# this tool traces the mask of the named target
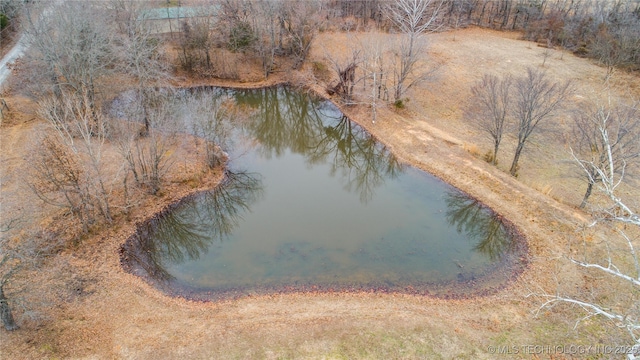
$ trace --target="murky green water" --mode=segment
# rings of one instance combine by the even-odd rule
[[[196,96],[229,97],[250,116],[235,127],[229,170],[224,182],[216,189],[187,198],[142,226],[123,248],[123,261],[130,271],[146,277],[168,292],[195,298],[215,298],[277,291],[320,290],[367,290],[412,292],[459,296],[486,292],[502,286],[523,267],[524,243],[510,232],[511,228],[476,201],[428,174],[400,164],[395,157],[360,127],[348,120],[330,103],[313,100],[286,87],[249,91],[209,90]]]

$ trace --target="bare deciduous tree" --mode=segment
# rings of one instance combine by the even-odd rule
[[[171,163],[170,153],[175,145],[176,121],[177,116],[175,104],[173,104],[173,92],[166,89],[160,91],[148,91],[146,99],[141,99],[137,94],[133,95],[127,107],[123,110],[126,121],[118,122],[114,127],[113,137],[137,185],[142,187],[152,194],[156,194],[160,189],[163,177],[170,167]],[[145,114],[142,110],[143,106],[148,107]],[[145,124],[145,128],[140,129],[140,124]],[[145,131],[148,123],[150,130]]]
[[[45,11],[51,12],[36,19],[28,14],[26,18],[26,31],[32,51],[26,53],[27,60],[39,66],[32,67],[32,79],[35,86],[42,87],[43,83],[51,87],[50,90],[58,97],[65,95],[77,97],[88,102],[93,114],[95,113],[97,86],[101,77],[111,72],[114,58],[112,51],[110,32],[104,20],[91,2],[68,1]]]
[[[318,0],[310,0],[308,1],[295,1],[285,3],[282,9],[282,16],[281,23],[289,40],[289,48],[293,56],[294,61],[293,68],[296,69],[300,68],[306,59],[316,34],[320,22],[319,11],[320,5]]]
[[[547,79],[545,73],[528,67],[526,76],[515,79],[514,84],[515,88],[514,97],[514,116],[516,121],[517,137],[517,144],[510,170],[511,176],[516,176],[518,168],[518,162],[527,141],[533,132],[545,121],[552,117],[565,106],[565,102],[571,93],[571,87],[569,82],[562,84],[553,83]]]
[[[24,297],[24,293],[30,293],[34,286],[19,275],[25,271],[36,270],[43,264],[43,260],[60,248],[62,241],[48,232],[41,229],[36,229],[30,226],[29,221],[25,215],[28,211],[23,210],[21,213],[15,212],[9,216],[5,216],[0,223],[0,320],[6,331],[18,330],[19,326],[14,317],[13,309],[19,309],[23,310],[18,318],[28,317],[35,318],[37,313],[34,309],[34,298]]]
[[[365,39],[361,44],[363,51],[363,58],[361,68],[364,73],[362,77],[363,88],[365,92],[369,92],[368,98],[372,109],[372,122],[377,121],[377,109],[379,100],[384,101],[389,101],[389,94],[387,85],[388,77],[388,72],[386,68],[385,57],[389,44],[377,36]],[[368,85],[371,89],[366,89]]]
[[[292,65],[294,69],[300,68],[306,59],[321,22],[320,11],[323,5],[320,0],[299,1],[279,0],[225,0],[220,3],[215,32],[219,34],[219,45],[226,45],[231,51],[250,51],[261,60],[265,78],[271,73],[276,65],[276,56],[282,56],[288,57],[293,60]]]
[[[332,84],[326,89],[331,96],[335,93],[341,97],[343,102],[348,105],[359,104],[370,106],[372,110],[372,121],[375,122],[377,118],[377,110],[380,103],[388,102],[390,96],[389,92],[391,79],[388,63],[389,50],[391,46],[388,37],[381,37],[376,32],[364,34],[360,37],[356,36],[350,37],[348,41],[356,44],[352,47],[350,57],[341,57],[336,54],[331,55],[329,50],[325,48],[325,56],[337,76],[337,83]],[[357,91],[361,86],[362,92]]]
[[[331,94],[336,93],[348,104],[352,104],[353,102],[354,89],[356,84],[356,70],[361,61],[361,54],[360,50],[353,49],[352,52],[351,57],[345,61],[341,61],[328,56],[328,58],[331,63],[334,70],[338,76],[338,81],[336,85],[332,86],[329,90]]]
[[[595,184],[601,181],[600,170],[613,166],[612,170],[616,175],[624,171],[628,172],[637,166],[638,159],[640,159],[640,112],[637,104],[613,104],[610,97],[607,104],[592,104],[581,106],[581,109],[574,114],[575,134],[574,138],[577,142],[573,155],[579,159],[580,170],[582,177],[587,183],[587,188],[580,206],[581,208],[585,207]]]
[[[611,138],[603,130],[600,134],[600,142],[604,147],[605,156],[603,161],[599,159],[593,162],[575,157],[577,163],[586,174],[598,173],[596,187],[608,198],[608,204],[594,213],[595,220],[586,228],[601,227],[619,236],[604,236],[603,250],[595,253],[596,257],[590,256],[586,249],[593,249],[594,241],[586,241],[580,246],[585,250],[584,259],[568,258],[572,263],[586,270],[595,271],[598,277],[604,276],[605,281],[618,287],[628,286],[628,290],[623,298],[613,298],[609,291],[603,297],[593,293],[576,296],[567,296],[560,294],[537,294],[529,296],[539,296],[545,299],[539,311],[561,303],[576,306],[587,314],[575,324],[594,316],[603,316],[613,326],[627,331],[630,339],[624,341],[632,351],[626,353],[628,359],[636,359],[640,352],[640,318],[638,311],[640,288],[640,261],[636,252],[637,242],[637,232],[640,228],[640,214],[619,197],[618,188],[624,177],[624,171],[616,172],[613,144],[610,142]]]
[[[473,97],[470,105],[466,112],[466,116],[472,120],[476,126],[490,137],[493,142],[493,154],[490,160],[495,165],[497,165],[497,153],[505,130],[507,117],[509,113],[510,106],[512,79],[510,74],[501,79],[494,75],[485,74],[482,80],[475,84],[471,89]]]
[[[285,6],[285,2],[280,0],[258,0],[256,6],[262,16],[257,16],[254,20],[256,31],[256,36],[257,40],[254,45],[254,49],[261,60],[265,79],[272,72],[275,65],[275,60],[277,53],[281,51],[283,38],[283,24],[284,19],[282,13]]]
[[[221,0],[217,17],[218,19],[218,25],[217,32],[223,34],[223,43],[233,51],[240,51],[248,48],[256,41],[254,31],[251,25],[252,16],[254,15],[254,7],[251,0]]]
[[[6,331],[13,331],[19,329],[13,316],[9,302],[5,294],[4,287],[15,273],[25,264],[22,260],[22,251],[17,247],[13,245],[5,234],[16,226],[19,220],[18,217],[10,220],[5,224],[0,227],[0,318]]]
[[[116,0],[114,4],[116,17],[115,21],[119,26],[120,32],[117,41],[118,66],[121,71],[135,79],[146,132],[150,131],[150,124],[146,114],[148,113],[150,104],[149,94],[151,86],[165,86],[170,78],[166,58],[162,50],[162,44],[155,34],[150,24],[144,20],[144,10],[143,3],[132,0]]]
[[[617,68],[627,66],[631,67],[640,65],[640,56],[637,49],[640,45],[640,25],[638,25],[638,20],[637,9],[635,10],[636,15],[631,8],[624,9],[624,7],[629,6],[630,2],[624,4],[620,1],[616,7],[620,7],[620,10],[612,11],[608,14],[609,18],[600,23],[597,28],[589,45],[590,49],[590,55],[596,59],[608,69],[604,79],[605,83],[612,77]]]
[[[55,97],[47,98],[40,102],[38,114],[49,123],[51,132],[43,137],[39,150],[33,155],[31,160],[33,173],[30,185],[38,197],[47,203],[69,209],[80,221],[85,233],[98,215],[109,223],[112,219],[110,200],[111,187],[105,173],[102,153],[106,137],[106,124],[100,112],[95,112],[85,94],[84,100],[74,96],[63,96],[61,101]]]
[[[9,31],[17,31],[19,28],[19,21],[22,11],[26,4],[24,1],[16,0],[2,0],[0,3],[0,41],[7,39],[11,35]]]
[[[194,134],[204,141],[205,159],[206,164],[210,169],[221,165],[226,161],[227,154],[223,151],[229,146],[231,127],[229,121],[233,111],[232,108],[231,99],[224,95],[211,97],[208,92],[201,95],[198,94],[188,97],[183,105],[183,109],[181,112],[193,129]]]
[[[394,101],[400,101],[402,97],[411,87],[426,79],[432,71],[423,71],[420,73],[416,73],[416,65],[419,60],[424,57],[424,53],[426,45],[424,34],[427,31],[434,31],[437,27],[437,21],[440,10],[443,5],[443,0],[396,0],[393,4],[387,8],[388,17],[403,34],[397,53],[396,65],[394,71],[395,80],[394,89]]]
[[[192,73],[200,75],[209,75],[213,73],[211,53],[213,46],[213,40],[210,33],[211,29],[210,19],[205,17],[203,18],[194,18],[186,20],[182,23],[182,31],[180,37],[180,52],[179,57],[182,68]]]

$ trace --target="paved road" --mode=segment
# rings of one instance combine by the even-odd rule
[[[27,40],[26,35],[22,34],[17,42],[11,50],[0,61],[0,89],[2,89],[4,83],[11,73],[10,69],[6,65],[11,63],[17,59],[22,56],[27,46]],[[45,17],[49,16],[54,8],[62,3],[65,0],[57,0],[53,1],[49,1],[41,12],[37,21],[43,21]]]
[[[26,40],[25,35],[21,35],[21,36],[17,42],[14,46],[5,56],[0,62],[0,87],[1,89],[5,81],[9,76],[11,72],[7,65],[14,61],[22,55],[25,49]]]

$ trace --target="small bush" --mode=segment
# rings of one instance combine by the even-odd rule
[[[403,100],[401,99],[399,99],[394,102],[394,106],[398,109],[403,109],[405,108],[405,104]]]
[[[352,16],[343,19],[340,28],[340,30],[347,32],[356,30],[358,25],[358,20]]]
[[[1,30],[8,26],[9,22],[9,20],[7,16],[5,14],[1,13],[0,14],[0,30]]]
[[[493,151],[489,150],[483,157],[483,158],[487,163],[491,163],[492,164],[494,160],[494,156]],[[496,160],[496,164],[497,166],[497,162]]]
[[[327,66],[323,63],[318,61],[314,61],[312,64],[312,66],[315,73],[315,71],[322,72],[327,71]]]
[[[480,157],[481,155],[480,149],[476,146],[478,145],[465,143],[463,145],[463,149],[475,157]]]
[[[331,73],[326,65],[322,62],[318,61],[314,61],[312,64],[312,68],[314,76],[318,79],[327,82],[329,81],[331,77]]]
[[[231,50],[235,51],[247,49],[249,47],[254,43],[255,37],[252,29],[250,25],[244,22],[238,22],[231,30],[229,37],[229,41],[228,45]]]
[[[589,51],[585,44],[573,51],[573,54],[579,57],[586,57],[589,53]]]

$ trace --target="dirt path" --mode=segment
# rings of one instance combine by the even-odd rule
[[[434,36],[432,51],[448,61],[438,82],[416,90],[407,110],[381,109],[376,124],[371,123],[369,110],[361,108],[345,108],[345,113],[367,128],[404,160],[430,172],[479,199],[510,220],[528,237],[530,249],[530,267],[510,287],[490,296],[464,300],[445,300],[407,295],[359,294],[295,294],[254,297],[216,303],[200,303],[165,297],[140,279],[124,272],[119,265],[119,246],[134,229],[135,224],[192,189],[176,184],[170,185],[164,198],[159,198],[132,216],[134,221],[103,232],[85,242],[80,248],[59,255],[59,261],[72,269],[79,289],[71,299],[50,310],[44,325],[12,333],[0,332],[0,355],[4,358],[127,358],[146,359],[169,358],[441,358],[495,359],[487,346],[516,345],[592,344],[608,339],[597,326],[572,331],[576,314],[559,312],[533,316],[539,302],[525,296],[534,292],[555,291],[557,278],[578,288],[584,281],[574,268],[556,260],[570,250],[576,227],[587,216],[529,186],[527,182],[546,181],[547,172],[538,176],[527,171],[517,180],[468,152],[469,146],[483,142],[461,118],[460,106],[470,83],[483,74],[476,71],[481,63],[488,67],[496,62],[494,58],[512,54],[512,60],[498,65],[509,68],[515,61],[521,67],[527,64],[538,64],[540,50],[533,44],[517,40],[510,34],[471,29],[450,33]],[[561,62],[573,70],[569,75],[586,88],[596,82],[602,69],[584,60],[553,52],[550,62]],[[2,128],[3,144],[19,147],[22,128]],[[544,149],[539,149],[527,157],[532,171],[544,166],[544,161],[535,159]],[[338,37],[342,34],[322,34],[319,45],[330,36]],[[311,60],[323,58],[319,50]],[[7,171],[6,162],[3,157],[2,170]]]

